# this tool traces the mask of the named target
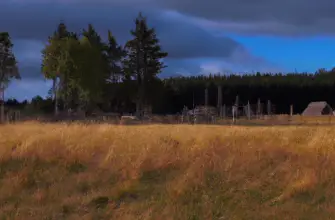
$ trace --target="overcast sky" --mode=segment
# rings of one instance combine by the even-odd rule
[[[52,83],[44,80],[40,72],[41,52],[47,38],[56,28],[58,23],[63,20],[71,31],[79,31],[91,23],[104,38],[107,34],[107,29],[111,30],[121,44],[125,42],[130,38],[129,31],[134,25],[134,19],[140,10],[147,17],[150,25],[156,28],[159,37],[163,48],[170,56],[165,60],[169,67],[164,70],[163,75],[192,75],[214,73],[219,73],[268,71],[272,72],[303,71],[313,72],[320,67],[331,68],[335,66],[335,57],[333,53],[335,49],[335,1],[331,0],[224,0],[74,0],[1,0],[0,5],[0,31],[8,31],[13,39],[15,54],[19,62],[22,80],[11,84],[6,93],[7,98],[14,97],[20,99],[30,98],[36,95],[45,96]]]

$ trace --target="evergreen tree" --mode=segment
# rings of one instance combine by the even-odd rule
[[[108,31],[108,41],[106,47],[106,53],[108,62],[109,70],[110,78],[109,76],[109,81],[113,83],[120,82],[120,79],[121,81],[123,76],[122,69],[122,65],[121,61],[125,54],[125,52],[122,47],[123,46],[118,45],[118,44],[114,36],[113,36],[111,31]]]
[[[136,113],[138,117],[142,117],[143,105],[149,100],[145,100],[147,95],[150,82],[161,72],[161,69],[165,67],[161,59],[167,56],[168,53],[162,52],[159,42],[154,29],[148,27],[147,22],[145,17],[140,13],[135,21],[135,29],[130,32],[133,37],[133,39],[127,42],[125,48],[127,53],[127,57],[124,61],[124,69],[126,74],[133,78],[137,79],[138,89],[138,93],[136,105]]]
[[[0,32],[0,93],[1,95],[0,99],[1,103],[0,109],[1,107],[1,115],[0,122],[4,122],[4,93],[7,86],[11,79],[16,78],[16,79],[20,79],[20,75],[17,66],[16,58],[15,57],[12,50],[13,44],[12,44],[10,36],[8,32]]]
[[[123,88],[125,88],[122,83],[123,83],[125,78],[123,73],[122,64],[122,60],[125,54],[123,47],[118,44],[115,38],[110,30],[108,30],[107,42],[104,49],[104,54],[106,58],[108,67],[107,68],[107,72],[106,83],[103,90],[103,96],[104,108],[112,105],[116,107],[119,105],[112,102],[118,99],[117,103],[123,103],[125,99],[124,100],[124,96],[131,93],[128,91],[124,91]]]
[[[96,31],[92,24],[89,24],[87,30],[85,28],[82,32],[82,35],[87,38],[91,45],[93,45],[97,47],[99,47],[100,50],[103,50],[104,44],[100,36]]]

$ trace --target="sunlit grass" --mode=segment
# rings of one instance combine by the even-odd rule
[[[131,126],[105,125],[76,125],[25,123],[0,127],[0,217],[7,217],[11,219],[142,219],[202,219],[332,219],[335,213],[335,128],[328,126],[299,127],[295,126],[269,127],[252,127],[172,125]]]

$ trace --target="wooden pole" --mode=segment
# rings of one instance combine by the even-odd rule
[[[217,105],[218,111],[221,117],[222,105],[222,88],[219,84],[218,89],[218,96]]]
[[[222,117],[225,118],[226,118],[226,105],[223,105],[222,113]]]
[[[260,118],[261,116],[261,103],[260,99],[258,99],[257,106],[257,117]]]
[[[205,91],[205,106],[207,109],[208,103],[208,88],[206,88]]]
[[[54,106],[54,113],[56,117],[58,114],[58,91],[57,80],[57,76],[54,80],[53,78],[53,88],[55,105]]]
[[[239,101],[239,97],[237,94],[235,102],[236,110],[235,108],[235,113],[236,119],[238,117],[238,113]]]
[[[205,117],[206,123],[208,123],[210,119],[209,120],[208,105],[208,88],[206,88],[205,91]]]
[[[247,108],[248,120],[252,119],[251,118],[251,112],[249,111],[251,111],[250,107],[250,103],[248,100]]]
[[[291,103],[290,108],[290,114],[289,121],[292,121],[293,119],[293,106]]]

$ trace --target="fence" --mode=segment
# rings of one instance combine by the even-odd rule
[[[118,114],[114,113],[98,115],[87,117],[80,115],[58,115],[57,117],[50,115],[27,117],[18,112],[11,112],[6,115],[7,121],[10,123],[22,121],[37,121],[46,123],[61,122],[70,123],[74,122],[85,123],[94,123],[119,124],[129,125],[144,124],[183,124],[196,125],[201,124],[224,125],[234,125],[257,126],[284,125],[335,125],[335,116],[330,115],[328,116],[320,116],[310,117],[299,115],[256,114],[255,112],[247,111],[243,113],[243,109],[233,116],[233,106],[229,107],[226,107],[226,114],[216,114],[218,115],[211,114],[205,115],[207,114],[190,114],[182,115],[184,114],[166,115],[151,115],[140,120],[133,116],[124,116],[122,117]],[[253,107],[249,106],[251,110]]]

